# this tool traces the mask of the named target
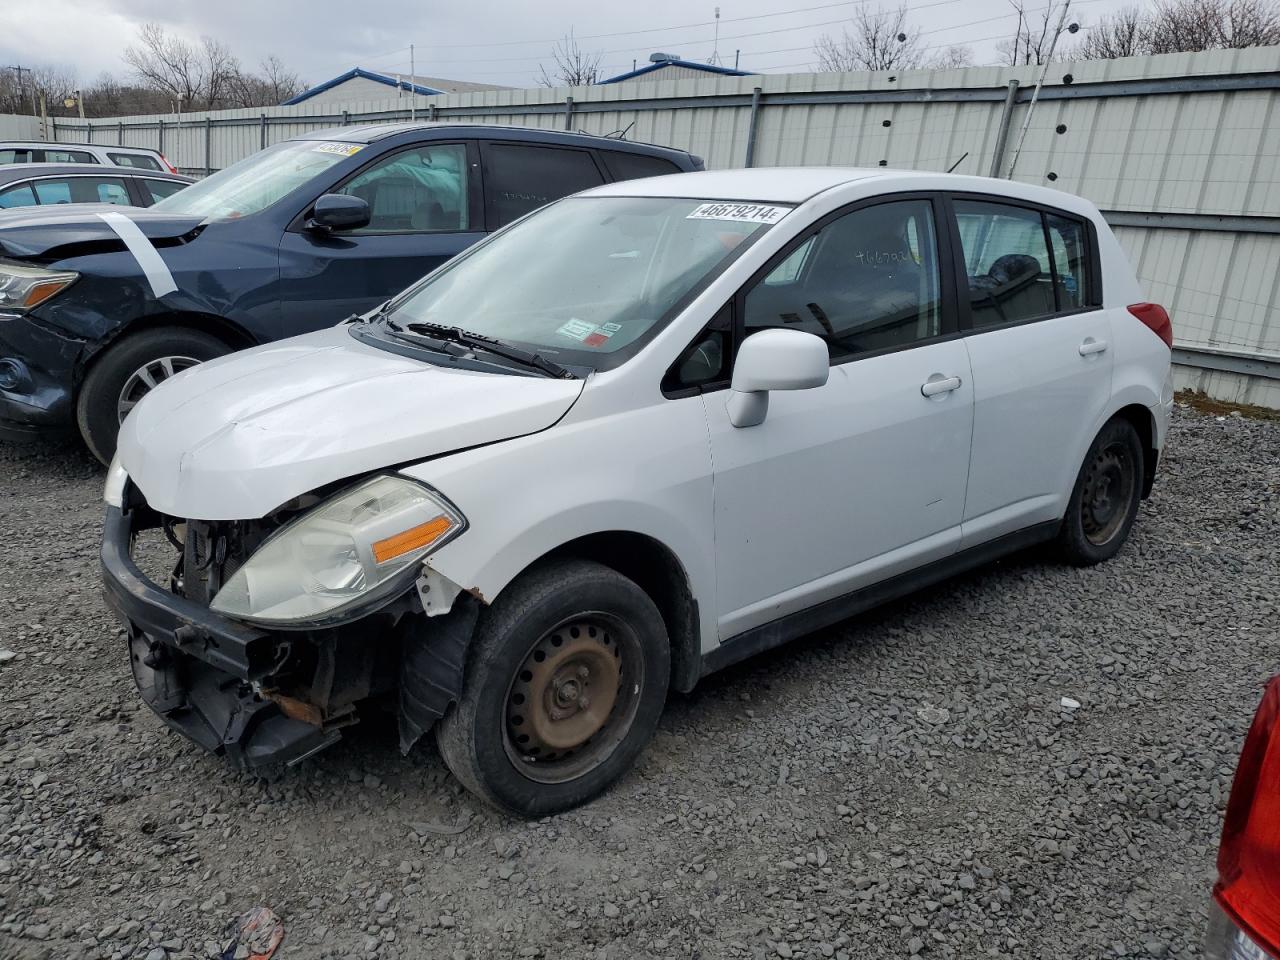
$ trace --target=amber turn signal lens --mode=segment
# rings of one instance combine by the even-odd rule
[[[38,283],[32,286],[28,291],[23,301],[23,308],[28,309],[33,308],[51,297],[70,283],[70,279],[60,278]]]
[[[453,524],[449,518],[441,516],[393,536],[374,542],[371,549],[376,563],[382,563],[402,555],[429,545],[449,531]]]

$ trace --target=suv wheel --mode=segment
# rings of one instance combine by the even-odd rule
[[[1126,419],[1114,418],[1105,425],[1093,442],[1080,469],[1058,537],[1059,548],[1068,562],[1082,566],[1095,564],[1114,557],[1127,539],[1139,506],[1144,465],[1144,450],[1135,428]]]
[[[539,567],[512,584],[482,616],[472,647],[462,695],[456,706],[436,727],[439,749],[451,771],[469,789],[495,806],[520,816],[537,817],[574,807],[601,792],[630,768],[656,728],[665,701],[669,675],[669,641],[661,616],[651,600],[635,583],[603,565],[584,561],[564,561]]]
[[[133,406],[160,383],[186,368],[231,352],[226,344],[210,335],[182,328],[171,327],[152,330],[130,336],[109,348],[97,359],[85,379],[77,399],[77,421],[81,435],[91,452],[104,463],[108,463],[114,454],[119,426]]]

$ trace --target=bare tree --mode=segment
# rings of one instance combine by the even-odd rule
[[[965,45],[953,45],[944,48],[934,55],[925,59],[923,66],[939,69],[959,68],[971,66],[975,63],[972,49]]]
[[[814,52],[821,71],[841,71],[910,69],[920,67],[925,60],[920,29],[908,24],[908,8],[904,5],[893,9],[877,8],[873,11],[862,5],[851,18],[851,29],[845,26],[839,39],[825,34],[815,42]]]
[[[1054,47],[1054,32],[1062,12],[1062,4],[1056,0],[1049,0],[1047,6],[1028,10],[1023,0],[1009,0],[1017,16],[1017,26],[1013,36],[999,42],[996,47],[1004,63],[1015,66],[1045,63],[1052,48],[1059,57],[1065,56],[1066,52],[1061,45]],[[1030,16],[1038,11],[1039,16]]]
[[[571,33],[554,45],[552,53],[555,64],[550,72],[544,64],[539,66],[540,75],[538,79],[539,85],[547,87],[592,85],[599,81],[601,72],[600,65],[602,54],[584,52]]]
[[[297,74],[287,69],[278,57],[271,55],[262,62],[259,73],[255,74],[239,71],[230,80],[229,99],[232,105],[240,107],[254,107],[278,105],[303,91],[306,87]]]
[[[74,96],[76,91],[75,75],[72,71],[46,66],[31,68],[23,68],[20,76],[16,68],[0,68],[0,113],[31,114],[39,113],[42,97],[49,114],[61,113],[63,101]]]
[[[222,42],[206,36],[195,43],[167,33],[158,23],[148,23],[140,29],[139,44],[127,46],[124,56],[138,82],[175,100],[180,99],[191,109],[208,109],[223,106],[227,100],[235,78],[240,72],[238,60]]]
[[[1085,59],[1112,59],[1140,55],[1149,52],[1150,34],[1150,18],[1137,7],[1124,7],[1114,15],[1104,17],[1096,24],[1088,28],[1085,38],[1076,52],[1076,56]]]

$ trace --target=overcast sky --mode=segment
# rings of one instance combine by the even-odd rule
[[[139,25],[152,20],[192,38],[207,34],[226,42],[247,66],[273,53],[313,84],[358,66],[390,73],[409,73],[409,43],[415,44],[417,74],[517,86],[533,85],[539,62],[549,63],[553,41],[572,29],[585,51],[601,53],[606,76],[625,71],[657,49],[706,62],[714,52],[714,0],[646,0],[640,3],[603,3],[598,0],[542,0],[538,3],[485,0],[439,3],[402,0],[14,0],[5,0],[0,33],[0,65],[55,66],[73,71],[87,85],[103,71],[127,75],[120,53],[135,39]],[[824,33],[840,34],[841,22],[859,3],[814,0],[721,0],[719,61],[732,67],[736,50],[741,50],[741,67],[761,72],[804,72],[813,67],[812,43]],[[926,31],[925,43],[932,47],[970,45],[979,63],[996,61],[995,41],[1012,33],[1016,21],[1008,0],[908,0],[915,24]],[[1072,0],[1072,17],[1085,25],[1123,5],[1123,0]],[[1027,0],[1029,9],[1042,7],[1049,0]]]

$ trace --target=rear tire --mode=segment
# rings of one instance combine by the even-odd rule
[[[80,389],[76,409],[79,431],[91,453],[106,465],[115,453],[117,434],[125,412],[151,388],[148,380],[156,384],[185,368],[230,353],[232,348],[211,335],[178,327],[164,327],[130,335],[105,351],[93,364]]]
[[[437,744],[449,769],[471,792],[504,811],[523,817],[537,817],[566,810],[593,798],[627,772],[654,733],[665,702],[670,670],[669,641],[661,615],[647,594],[632,581],[603,565],[578,559],[546,564],[518,578],[481,616],[469,655],[462,694],[454,709],[436,725]]]
[[[1105,424],[1093,442],[1080,469],[1058,536],[1059,551],[1066,561],[1076,566],[1089,566],[1113,558],[1126,541],[1138,512],[1144,473],[1144,450],[1136,430],[1130,422],[1122,418],[1114,418]]]

